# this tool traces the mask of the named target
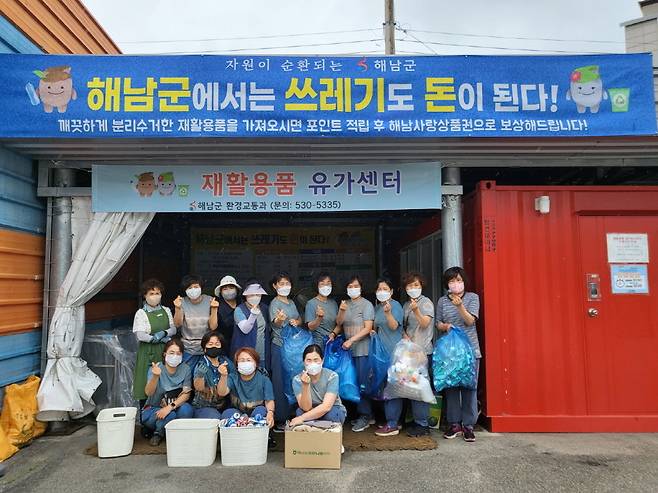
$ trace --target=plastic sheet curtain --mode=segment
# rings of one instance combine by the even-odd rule
[[[115,275],[138,243],[153,218],[155,213],[92,213],[90,198],[75,198],[73,207],[72,228],[74,234],[72,263],[60,288],[54,314],[48,329],[47,364],[37,398],[39,408],[38,419],[44,421],[56,421],[82,417],[91,412],[95,406],[91,397],[101,382],[98,376],[92,372],[80,357],[85,331],[85,304],[103,288]]]

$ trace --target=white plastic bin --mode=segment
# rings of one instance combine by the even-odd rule
[[[255,427],[220,427],[221,451],[221,461],[223,466],[237,466],[260,465],[265,464],[267,460],[269,427]]]
[[[133,407],[121,407],[119,408],[109,408],[101,410],[96,419],[97,425],[98,456],[102,458],[116,457],[128,455],[132,452],[134,443],[135,421],[137,412],[137,408]]]
[[[212,465],[216,458],[219,420],[215,419],[175,419],[165,425],[167,453],[167,463],[169,467],[203,467]]]

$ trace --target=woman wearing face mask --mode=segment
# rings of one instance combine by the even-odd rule
[[[293,378],[292,386],[299,408],[296,412],[297,416],[290,421],[290,426],[296,426],[312,420],[323,420],[344,423],[346,411],[339,396],[339,377],[335,372],[323,367],[323,349],[314,343],[305,349],[303,355],[305,369]]]
[[[285,427],[285,422],[289,415],[289,403],[284,391],[283,367],[281,357],[281,349],[283,345],[283,327],[288,324],[294,327],[302,325],[302,320],[295,304],[289,297],[292,287],[290,275],[284,272],[280,272],[273,277],[270,283],[277,294],[270,304],[269,310],[272,332],[272,349],[271,372],[276,404],[276,413],[275,418],[277,423],[274,431],[279,432],[283,431]]]
[[[244,413],[254,417],[259,415],[266,420],[270,429],[274,424],[274,394],[272,384],[265,369],[259,367],[260,357],[254,349],[247,347],[237,349],[235,356],[235,363],[238,371],[229,375],[228,385],[232,407],[222,412],[222,419],[227,419],[237,413]]]
[[[141,294],[144,299],[143,307],[136,311],[133,324],[133,331],[139,342],[139,346],[135,366],[133,385],[133,394],[135,399],[141,401],[146,399],[144,388],[146,384],[147,372],[153,362],[160,362],[165,344],[177,332],[170,309],[161,305],[161,300],[164,289],[163,283],[156,279],[148,279],[141,285]]]
[[[243,293],[243,303],[239,304],[234,312],[234,327],[230,353],[234,357],[237,350],[242,347],[250,347],[255,349],[266,368],[269,368],[271,358],[270,349],[271,337],[269,323],[268,307],[262,300],[262,296],[268,294],[256,280],[249,280]]]
[[[214,293],[219,301],[218,314],[218,329],[224,339],[225,346],[231,348],[231,342],[234,326],[234,310],[241,302],[238,291],[241,287],[233,276],[227,275],[221,279],[219,285],[215,288]]]
[[[338,310],[338,305],[333,299],[328,298],[332,291],[332,280],[328,273],[322,272],[317,276],[316,281],[318,293],[317,296],[308,301],[305,308],[305,318],[309,330],[312,331],[314,342],[323,348],[330,334],[335,327]]]
[[[389,355],[393,355],[395,345],[402,339],[403,325],[403,309],[401,304],[392,298],[393,292],[393,287],[392,282],[388,279],[382,278],[377,281],[377,287],[376,296],[378,303],[375,309],[375,315],[374,326],[379,338]],[[402,409],[402,399],[387,399],[384,403],[385,414],[387,422],[384,426],[380,426],[374,433],[379,436],[393,436],[399,433],[398,423]]]
[[[201,340],[204,334],[211,330],[216,330],[218,326],[218,308],[219,304],[216,299],[202,293],[202,281],[200,277],[193,275],[186,275],[181,282],[181,288],[186,293],[185,297],[178,296],[173,302],[175,307],[174,320],[176,327],[180,327],[181,338],[184,345],[184,360],[192,370],[203,356],[203,350],[201,346]]]
[[[479,372],[479,364],[482,356],[475,324],[479,315],[480,302],[477,294],[465,291],[466,272],[460,267],[451,267],[443,273],[443,285],[448,291],[448,295],[440,298],[437,303],[436,310],[436,326],[441,334],[445,334],[453,326],[460,327],[468,337],[476,358],[476,376]],[[444,438],[451,439],[463,434],[464,440],[468,442],[476,441],[473,429],[478,417],[477,400],[477,390],[472,390],[460,388],[447,388],[446,392],[447,410],[446,417],[451,428],[444,434]]]
[[[337,326],[330,335],[331,341],[342,331],[345,335],[345,341],[342,347],[346,350],[350,350],[356,367],[359,386],[364,389],[367,382],[369,370],[368,360],[369,336],[372,329],[375,315],[373,304],[362,296],[362,284],[359,276],[351,276],[348,280],[346,288],[350,301],[341,301],[336,321]],[[352,431],[357,432],[363,431],[373,424],[371,399],[362,393],[357,409],[359,417],[352,422]]]
[[[232,362],[222,353],[222,337],[217,331],[205,333],[201,341],[201,345],[204,350],[204,355],[195,368],[193,373],[194,377],[193,381],[195,393],[192,404],[194,408],[194,418],[201,418],[220,419],[222,410],[226,408],[227,404],[226,393],[222,393],[226,388],[228,376],[236,371]]]
[[[403,306],[404,316],[403,323],[406,337],[425,350],[428,360],[428,371],[432,382],[431,376],[434,329],[433,321],[434,313],[434,306],[431,300],[422,294],[422,289],[424,285],[424,278],[418,273],[412,272],[403,276],[403,284],[409,299]],[[410,428],[407,434],[414,437],[429,435],[429,403],[417,401],[411,401],[414,420],[414,426]]]
[[[145,393],[148,397],[145,406],[142,410],[141,417],[142,425],[154,433],[149,442],[154,446],[158,446],[164,437],[166,424],[173,419],[182,418],[193,418],[193,409],[187,401],[190,395],[192,380],[191,372],[189,366],[182,362],[183,356],[183,347],[179,339],[175,338],[165,344],[161,363],[152,363],[148,371]]]

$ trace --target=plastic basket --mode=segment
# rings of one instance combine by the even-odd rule
[[[269,427],[220,427],[221,457],[222,465],[229,466],[264,465],[267,460]]]
[[[116,457],[128,455],[132,452],[134,441],[135,421],[137,412],[137,408],[133,407],[121,407],[119,408],[109,408],[101,410],[96,419],[97,425],[98,456],[102,458]]]
[[[174,419],[165,425],[167,452],[167,466],[172,467],[203,467],[212,465],[216,459],[219,420],[215,419]]]

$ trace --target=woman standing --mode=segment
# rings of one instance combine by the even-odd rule
[[[233,276],[227,275],[221,279],[219,285],[215,288],[214,293],[219,302],[218,313],[218,329],[223,337],[225,347],[230,348],[234,327],[234,313],[236,306],[241,303],[238,290],[242,288],[236,281]]]
[[[205,333],[200,344],[204,350],[204,356],[197,364],[193,373],[194,377],[193,381],[195,392],[193,403],[195,418],[202,418],[221,419],[221,413],[227,406],[226,394],[219,393],[222,382],[226,383],[227,379],[235,370],[231,361],[222,354],[222,337],[217,331]]]
[[[308,301],[305,308],[305,318],[308,328],[313,334],[314,343],[318,345],[323,348],[329,336],[335,327],[338,310],[338,306],[336,302],[328,296],[332,293],[332,280],[328,273],[322,272],[316,277],[317,292],[317,296]]]
[[[375,315],[374,326],[380,340],[389,355],[392,356],[394,351],[395,345],[402,339],[403,327],[403,306],[397,301],[392,299],[393,291],[393,286],[390,280],[382,278],[378,280],[377,287],[376,296],[378,303],[375,309]],[[403,400],[396,397],[396,399],[386,399],[384,405],[386,420],[386,425],[378,427],[374,433],[379,436],[393,436],[399,433],[398,423],[401,415]]]
[[[233,358],[238,348],[245,347],[254,348],[268,369],[271,357],[270,352],[270,346],[271,338],[267,305],[262,302],[262,296],[267,294],[258,282],[249,281],[243,293],[244,302],[237,306],[234,312],[234,327],[230,353]]]
[[[285,422],[289,415],[289,406],[285,391],[283,365],[281,354],[283,344],[282,329],[287,324],[296,327],[303,323],[295,304],[289,297],[292,287],[290,275],[284,272],[280,272],[273,277],[270,284],[277,294],[270,304],[269,309],[272,331],[272,345],[271,372],[276,406],[275,413],[276,426],[275,431],[280,432],[285,429]]]
[[[436,327],[443,334],[450,330],[452,326],[460,327],[468,337],[476,359],[476,382],[479,375],[479,364],[482,356],[476,328],[476,324],[479,314],[480,302],[477,294],[465,291],[466,273],[461,267],[451,267],[443,273],[443,285],[448,291],[448,295],[442,297],[438,300],[436,308]],[[444,438],[451,439],[463,434],[464,441],[475,442],[475,437],[473,429],[478,417],[477,396],[477,389],[465,389],[460,387],[446,389],[447,413],[447,420],[450,426],[449,430],[444,434]]]
[[[187,296],[182,298],[178,296],[174,301],[175,310],[174,317],[175,326],[181,328],[181,337],[184,347],[184,360],[192,370],[203,356],[203,350],[201,346],[201,340],[204,334],[210,330],[216,330],[218,326],[218,316],[217,312],[219,304],[216,299],[202,293],[202,281],[200,277],[193,275],[186,275],[181,282],[181,287]]]
[[[434,315],[434,306],[431,300],[421,293],[424,286],[424,278],[418,273],[412,272],[403,276],[403,284],[409,299],[403,307],[404,317],[403,323],[406,337],[425,350],[428,361],[428,374],[432,366],[432,362],[434,327],[432,322]],[[425,402],[411,401],[414,420],[414,426],[406,433],[410,436],[414,437],[429,435],[429,404]]]
[[[177,332],[170,309],[161,305],[161,299],[164,292],[164,286],[158,279],[149,279],[143,282],[140,292],[144,300],[143,306],[134,314],[133,331],[139,342],[133,381],[133,394],[135,399],[141,401],[147,397],[144,391],[147,380],[147,373],[152,363],[161,360],[165,343]]]
[[[142,425],[154,433],[149,442],[153,446],[159,445],[164,436],[165,426],[169,421],[179,418],[193,418],[193,409],[187,401],[190,396],[192,378],[190,369],[183,361],[183,348],[181,343],[176,337],[165,344],[161,362],[152,364],[148,371],[145,393],[148,397],[145,406],[142,410],[141,417]]]
[[[369,370],[368,360],[369,336],[373,327],[374,315],[374,308],[371,302],[362,297],[362,284],[359,276],[351,276],[348,280],[346,288],[350,301],[341,301],[336,321],[337,327],[330,336],[331,340],[342,331],[346,339],[343,345],[343,349],[350,350],[355,364],[359,387],[363,389],[367,382]],[[373,424],[371,399],[363,394],[357,407],[358,418],[352,422],[352,431],[357,432],[363,431]]]

